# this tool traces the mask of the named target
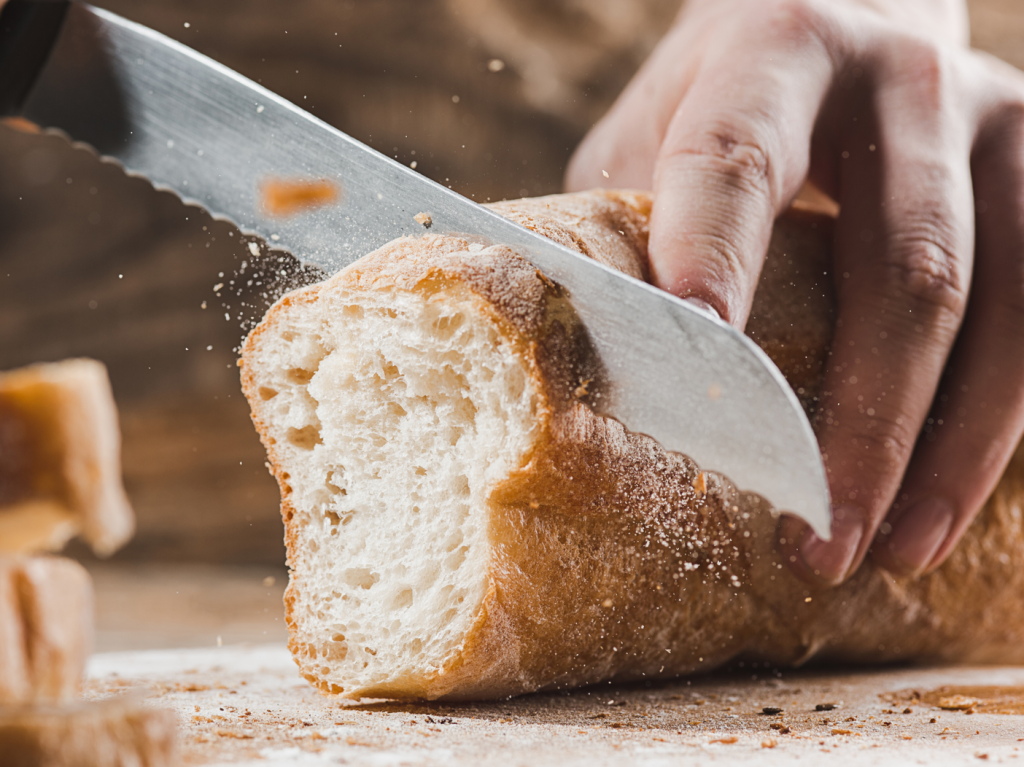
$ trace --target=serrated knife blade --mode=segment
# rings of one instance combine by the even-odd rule
[[[743,334],[664,292],[587,259],[496,214],[375,151],[232,70],[148,28],[85,4],[11,0],[0,17],[1,107],[46,128],[57,129],[139,175],[255,235],[332,274],[396,237],[424,233],[414,215],[429,211],[433,233],[468,233],[513,248],[563,288],[587,329],[607,375],[599,402],[601,412],[726,476],[741,488],[761,494],[780,510],[802,517],[822,537],[830,536],[830,501],[823,464],[812,428],[793,392],[771,360]],[[270,216],[261,205],[260,184],[276,176],[332,179],[344,190],[338,202],[285,218]]]

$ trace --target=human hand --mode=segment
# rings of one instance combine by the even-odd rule
[[[1024,74],[967,46],[966,11],[958,0],[693,0],[614,106],[578,148],[566,176],[569,190],[602,186],[654,188],[650,249],[653,278],[660,287],[708,306],[739,329],[745,325],[775,217],[784,210],[807,178],[840,203],[834,247],[838,319],[816,424],[833,500],[833,539],[825,543],[796,518],[783,518],[779,538],[796,572],[811,581],[836,584],[855,572],[868,550],[893,573],[920,574],[940,565],[995,487],[1024,431]]]

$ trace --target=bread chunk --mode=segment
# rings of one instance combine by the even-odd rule
[[[121,482],[120,441],[116,411],[104,365],[92,360],[80,359],[36,365],[0,374],[0,553],[58,551],[71,537],[80,534],[99,555],[109,555],[130,538],[134,528],[133,515]]]
[[[1020,451],[984,510],[943,568],[921,579],[897,579],[868,563],[842,588],[819,592],[793,578],[776,549],[775,518],[767,502],[594,410],[594,354],[570,304],[556,285],[507,248],[461,237],[430,235],[393,241],[324,282],[283,296],[243,345],[242,384],[281,489],[291,579],[285,599],[291,649],[304,676],[324,692],[356,697],[475,699],[602,682],[666,677],[708,669],[735,658],[794,665],[815,657],[862,663],[913,659],[1018,662],[1024,660],[1024,546]],[[747,332],[774,358],[812,416],[833,329],[834,301],[829,266],[830,219],[793,211],[778,221]],[[642,193],[598,191],[495,204],[495,210],[589,257],[646,279],[649,199]]]
[[[0,557],[0,704],[69,701],[78,695],[93,638],[93,597],[91,580],[83,567],[72,560],[56,557]]]
[[[47,705],[15,707],[0,707],[0,751],[4,767],[172,767],[178,763],[176,757],[176,716],[169,710],[146,706],[136,698],[129,696],[94,702],[80,702],[63,706]]]

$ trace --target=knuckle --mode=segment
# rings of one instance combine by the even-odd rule
[[[892,416],[876,415],[868,419],[857,418],[854,423],[845,424],[841,435],[834,434],[829,454],[831,458],[833,480],[856,489],[857,483],[847,483],[846,473],[869,478],[868,485],[874,487],[881,485],[875,478],[900,475],[910,457],[916,438],[910,427],[910,419],[905,416]],[[845,473],[842,467],[846,467],[851,470]]]
[[[909,304],[912,310],[924,314],[925,318],[949,315],[958,319],[962,317],[966,309],[969,287],[969,276],[963,266],[963,261],[954,244],[955,238],[941,226],[927,223],[896,236],[889,250],[890,255],[883,264],[885,291],[902,303]]]
[[[949,55],[942,46],[928,38],[908,34],[903,36],[900,46],[894,46],[893,50],[898,52],[900,69],[910,78],[924,86],[944,86],[950,79],[950,63]]]
[[[915,93],[916,106],[933,111],[950,111],[963,108],[962,99],[959,93],[956,60],[949,50],[933,40],[906,33],[890,47],[895,60],[892,67],[892,74],[900,81],[911,84]]]
[[[711,166],[710,170],[733,185],[755,194],[770,195],[773,167],[765,143],[736,126],[719,124],[710,126],[684,144],[674,147],[661,160],[680,158],[688,160],[696,158]]]
[[[957,122],[962,119],[965,98],[974,91],[966,92],[962,86],[964,61],[958,59],[952,51],[931,39],[911,32],[901,32],[887,34],[885,48],[881,56],[884,79],[902,91],[912,93],[912,98],[901,97],[901,107],[922,114],[942,113],[953,118],[950,122]]]
[[[710,277],[709,281],[717,285],[731,285],[736,284],[746,279],[746,262],[743,256],[743,249],[739,244],[726,235],[719,233],[706,233],[692,236],[691,241],[694,251],[708,254],[710,263],[704,264]]]
[[[827,2],[823,3],[818,0],[773,0],[759,5],[755,13],[759,14],[752,26],[758,30],[763,39],[770,39],[783,43],[788,47],[804,47],[823,43],[829,36],[827,30],[832,26],[834,13]]]

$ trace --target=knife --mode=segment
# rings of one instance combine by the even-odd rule
[[[100,9],[64,0],[10,0],[0,15],[0,115],[22,117],[91,147],[101,156],[225,220],[332,274],[396,237],[424,233],[415,215],[429,212],[432,232],[470,234],[511,247],[565,289],[602,362],[606,376],[598,402],[600,412],[730,478],[740,488],[761,494],[777,509],[803,518],[822,538],[830,536],[830,502],[824,467],[812,428],[792,389],[765,353],[742,333],[663,291],[587,259],[500,216],[375,151],[239,74],[160,34]],[[260,203],[260,185],[275,177],[331,179],[344,191],[335,202],[286,218],[270,216]]]

